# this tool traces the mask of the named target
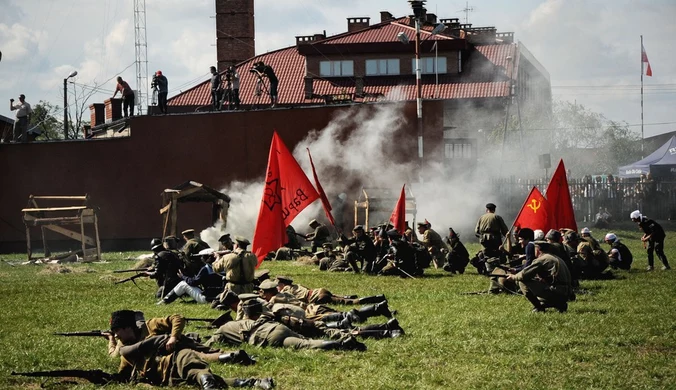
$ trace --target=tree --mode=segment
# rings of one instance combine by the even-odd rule
[[[56,118],[56,114],[61,111],[60,107],[42,100],[33,107],[33,113],[30,118],[29,129],[33,129],[35,128],[42,133],[35,139],[45,141],[60,139],[63,139],[62,122]]]

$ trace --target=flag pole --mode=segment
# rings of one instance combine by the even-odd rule
[[[644,108],[643,95],[644,91],[643,84],[644,64],[643,57],[644,50],[643,43],[643,37],[641,34],[640,38],[641,42],[641,148],[642,158],[644,158]]]

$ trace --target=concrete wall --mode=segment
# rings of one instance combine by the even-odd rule
[[[131,119],[131,138],[5,145],[0,146],[0,162],[6,169],[0,179],[2,198],[0,205],[0,252],[25,251],[25,231],[20,210],[26,206],[29,195],[91,195],[92,203],[100,207],[100,232],[105,248],[126,249],[136,242],[144,248],[149,244],[145,240],[161,234],[162,221],[159,214],[162,191],[191,179],[218,189],[235,180],[251,180],[261,177],[265,170],[273,129],[277,131],[291,150],[312,129],[320,130],[330,122],[336,112],[350,107],[325,106],[316,108],[135,117]],[[442,140],[441,121],[442,103],[438,101],[425,102],[425,147],[427,157],[438,155]],[[179,230],[187,228],[203,229],[210,224],[211,206],[206,204],[179,206]],[[411,156],[417,155],[415,144],[415,103],[408,103],[403,106],[408,123],[400,136],[409,141]],[[368,104],[353,109],[373,109]]]

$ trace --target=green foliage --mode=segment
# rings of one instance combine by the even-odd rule
[[[266,262],[262,266],[271,270],[273,275],[284,274],[309,287],[324,287],[337,294],[385,294],[407,334],[402,339],[366,340],[368,352],[331,352],[266,349],[245,345],[244,350],[258,357],[259,364],[249,367],[211,365],[216,373],[229,377],[273,376],[281,389],[575,389],[672,389],[676,380],[676,313],[673,309],[675,271],[646,273],[646,254],[638,240],[639,232],[633,231],[615,231],[635,254],[632,271],[614,271],[616,279],[601,281],[582,281],[582,287],[589,293],[579,295],[564,315],[556,312],[531,313],[529,303],[521,296],[460,295],[464,292],[487,289],[488,281],[470,266],[464,275],[451,276],[441,271],[427,270],[425,276],[415,280],[398,278],[321,272],[314,267],[288,262]],[[155,286],[151,281],[141,281],[138,288],[131,284],[113,285],[113,281],[124,276],[111,274],[114,269],[130,268],[133,262],[124,260],[129,253],[105,253],[104,257],[109,263],[66,266],[73,272],[63,273],[48,271],[48,266],[9,265],[8,261],[21,261],[25,255],[0,255],[0,290],[5,310],[0,320],[0,388],[38,388],[40,379],[9,377],[11,370],[39,370],[72,368],[116,370],[117,361],[106,356],[107,341],[102,338],[64,338],[51,335],[56,331],[107,329],[110,312],[124,308],[143,310],[147,318],[178,313],[193,317],[216,317],[219,313],[204,305],[177,302],[167,306],[157,306],[153,297]],[[676,233],[668,231],[667,255],[676,266]],[[478,250],[478,244],[468,244],[470,254]],[[93,385],[57,387],[95,389]],[[191,323],[187,330],[206,333]],[[129,386],[107,386],[108,389],[125,389]],[[594,236],[602,237],[606,232],[594,231]]]
[[[49,102],[41,100],[39,103],[33,106],[33,114],[30,119],[29,128],[38,127],[42,133],[36,140],[45,141],[50,140],[63,139],[63,126],[61,121],[55,117],[56,113],[61,110],[59,106],[53,105]]]

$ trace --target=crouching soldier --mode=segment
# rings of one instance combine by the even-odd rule
[[[179,331],[183,327],[172,325],[172,334],[163,334],[149,335],[149,329],[166,325],[159,319],[150,320],[147,326],[139,328],[136,323],[136,312],[129,310],[122,310],[113,313],[110,322],[111,330],[122,345],[119,349],[121,360],[119,372],[119,377],[129,381],[138,380],[158,386],[168,386],[184,384],[197,385],[204,390],[222,389],[228,387],[254,387],[264,389],[271,389],[275,386],[272,378],[258,379],[254,378],[242,379],[225,379],[213,374],[210,369],[208,361],[218,361],[225,362],[232,361],[234,354],[223,354],[191,341],[187,338],[182,336]],[[150,324],[152,320],[157,320],[155,325]],[[177,323],[182,322],[176,317]]]
[[[469,262],[469,254],[463,243],[460,241],[459,236],[452,228],[449,228],[449,234],[446,239],[446,243],[448,248],[448,252],[446,256],[446,263],[443,268],[445,271],[453,273],[463,274]]]
[[[611,248],[608,254],[609,265],[614,269],[630,270],[633,259],[633,255],[627,246],[620,242],[620,239],[613,233],[607,233],[604,240]]]

